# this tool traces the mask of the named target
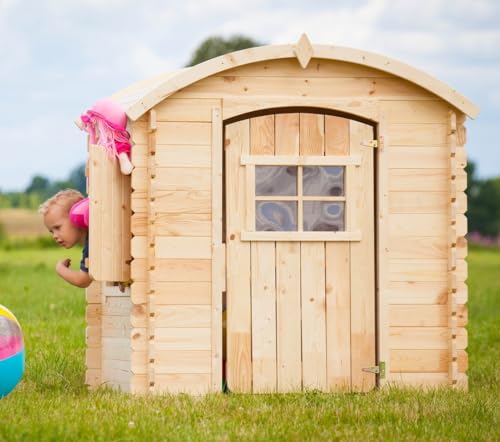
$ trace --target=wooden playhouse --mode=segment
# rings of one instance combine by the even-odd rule
[[[135,168],[131,176],[122,176],[100,147],[89,145],[90,271],[95,281],[87,291],[87,382],[90,386],[107,385],[131,392],[176,392],[201,393],[221,390],[224,375],[232,392],[286,392],[306,389],[366,391],[384,385],[467,387],[467,294],[466,189],[465,118],[477,116],[479,108],[450,87],[422,72],[381,55],[335,46],[312,45],[304,35],[297,44],[268,46],[239,51],[134,85],[112,96],[128,114]],[[123,294],[116,285],[117,281],[132,281]],[[227,307],[227,325],[223,327],[223,310]]]

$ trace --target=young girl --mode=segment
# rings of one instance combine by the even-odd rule
[[[70,269],[71,259],[65,259],[58,262],[56,266],[56,271],[58,275],[71,284],[83,288],[88,287],[92,281],[89,275],[86,261],[88,257],[88,229],[82,225],[75,224],[70,217],[70,211],[77,203],[81,202],[84,198],[80,192],[71,189],[67,189],[58,192],[46,201],[40,206],[39,211],[43,216],[44,224],[52,235],[53,239],[61,246],[68,249],[78,244],[84,246],[82,259],[80,263],[80,269],[77,271]]]

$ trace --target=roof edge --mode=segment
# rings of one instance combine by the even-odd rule
[[[160,102],[177,91],[204,78],[232,68],[248,64],[274,59],[293,58],[297,57],[296,45],[286,44],[288,45],[272,45],[250,48],[230,53],[211,59],[187,69],[182,70],[167,79],[130,106],[126,112],[131,120],[136,120]],[[357,64],[387,72],[411,82],[435,94],[458,109],[471,118],[476,118],[479,113],[480,108],[467,98],[443,82],[411,66],[391,58],[378,54],[351,48],[331,45],[311,45],[313,51],[309,58],[316,58],[348,62]]]

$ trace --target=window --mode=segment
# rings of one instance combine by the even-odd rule
[[[246,166],[247,200],[246,205],[247,230],[242,232],[242,240],[327,240],[356,241],[360,240],[360,232],[349,231],[349,222],[347,214],[349,206],[347,199],[349,185],[347,168],[361,166],[361,157],[355,155],[342,157],[241,155],[241,164]]]
[[[343,231],[345,224],[345,201],[344,186],[345,167],[341,166],[255,166],[255,195],[256,231]],[[302,186],[298,182],[300,178]],[[302,216],[298,216],[299,210]]]

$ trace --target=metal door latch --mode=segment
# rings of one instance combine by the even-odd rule
[[[384,379],[385,377],[385,363],[386,362],[382,361],[378,363],[380,364],[376,366],[362,368],[362,372],[367,372],[375,374],[379,374],[380,379]]]
[[[371,140],[367,142],[365,141],[359,144],[365,147],[379,148],[379,142],[376,138],[375,140]]]

